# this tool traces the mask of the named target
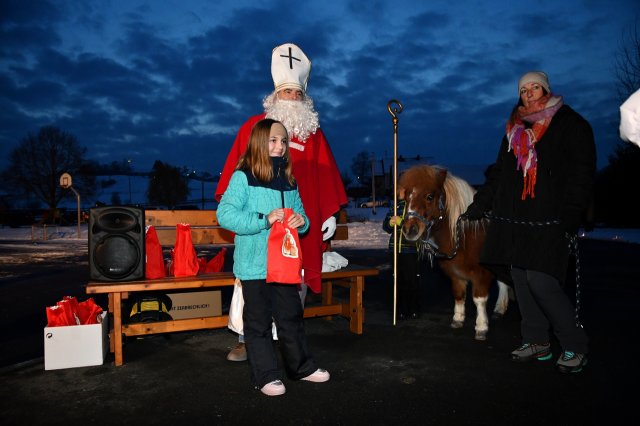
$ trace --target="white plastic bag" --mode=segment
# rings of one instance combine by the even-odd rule
[[[244,301],[242,291],[242,285],[240,280],[236,278],[234,285],[234,290],[229,309],[228,328],[240,335],[243,335],[243,316]],[[278,340],[275,322],[272,322],[272,335],[274,340]]]
[[[229,309],[228,328],[237,333],[243,336],[243,321],[242,317],[243,313],[244,301],[242,293],[242,286],[240,280],[236,278],[233,293]]]
[[[333,252],[324,252],[323,257],[322,272],[328,272],[337,270],[348,266],[348,260],[336,252],[332,251]]]

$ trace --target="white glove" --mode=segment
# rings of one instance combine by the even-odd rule
[[[335,234],[336,228],[336,219],[334,216],[330,216],[323,224],[321,230],[323,233],[323,241],[325,241],[330,238]]]

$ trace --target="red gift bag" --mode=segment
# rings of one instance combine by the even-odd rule
[[[70,307],[71,312],[75,313],[79,304],[78,299],[74,296],[65,296],[56,304],[67,303],[71,306]]]
[[[79,320],[81,325],[98,324],[100,316],[103,310],[99,305],[95,304],[93,298],[89,298],[86,300],[78,303],[77,308],[77,316]]]
[[[176,242],[172,254],[172,265],[171,265],[173,276],[177,277],[186,276],[197,276],[199,269],[199,263],[197,255],[191,239],[191,230],[189,224],[176,224]]]
[[[66,322],[65,326],[66,325],[80,325],[80,322],[77,316],[76,312],[76,308],[78,304],[77,299],[74,297],[65,296],[64,298],[55,304],[60,307],[63,316]]]
[[[159,241],[157,233],[154,226],[148,226],[146,233],[145,249],[146,253],[145,274],[147,279],[151,279],[162,278],[166,276],[166,272],[164,262],[162,248]]]
[[[302,281],[301,275],[302,263],[302,254],[300,250],[300,244],[297,229],[291,228],[287,225],[289,217],[293,214],[293,210],[289,208],[284,208],[285,213],[284,220],[273,224],[269,235],[267,253],[267,273],[266,282],[273,282],[291,284],[300,284]]]
[[[78,302],[75,296],[65,296],[62,300],[58,301],[55,306],[50,306],[46,307],[47,321],[49,327],[69,326],[80,325],[95,324],[101,321],[100,315],[104,310],[94,302],[93,298],[89,298],[82,302]]]
[[[48,327],[55,327],[73,325],[68,323],[65,313],[62,306],[57,305],[53,306],[46,306],[47,324]]]
[[[200,273],[206,273],[219,272],[223,270],[226,252],[227,252],[227,247],[222,247],[220,251],[211,259],[205,263],[204,267],[200,269]]]

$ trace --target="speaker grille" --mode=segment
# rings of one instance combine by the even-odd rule
[[[93,253],[95,267],[104,275],[116,279],[121,279],[131,274],[137,268],[141,258],[140,249],[134,240],[126,234],[111,234],[99,241],[96,245]]]

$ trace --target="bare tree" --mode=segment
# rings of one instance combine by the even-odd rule
[[[637,19],[633,28],[623,32],[621,43],[616,59],[616,73],[618,89],[618,95],[622,103],[626,99],[633,93],[640,88],[640,36]]]
[[[357,180],[357,184],[362,185],[366,185],[371,182],[371,163],[370,154],[365,151],[361,151],[352,159],[351,166],[351,170]]]
[[[30,134],[23,138],[18,147],[10,153],[10,166],[2,173],[4,182],[16,192],[29,193],[42,201],[51,209],[55,209],[62,199],[69,196],[73,197],[73,193],[60,187],[59,182],[60,176],[65,172],[71,174],[73,181],[73,187],[83,196],[93,195],[95,188],[95,178],[87,169],[85,158],[86,148],[80,146],[75,136],[51,125],[40,128],[37,134]]]
[[[150,178],[147,194],[149,203],[157,205],[162,205],[170,208],[174,208],[179,204],[185,201],[190,192],[188,185],[187,178],[181,173],[179,168],[164,163],[160,161],[155,161]]]
[[[640,147],[631,143],[626,143],[620,140],[616,146],[614,151],[608,158],[609,162],[597,175],[595,190],[595,208],[594,213],[596,222],[616,226],[640,226],[640,218],[633,209],[629,209],[627,205],[629,193],[628,184],[636,180],[637,172],[640,167]],[[640,37],[638,20],[631,30],[623,32],[620,47],[616,59],[617,89],[620,103],[624,102],[628,97],[640,88]]]

